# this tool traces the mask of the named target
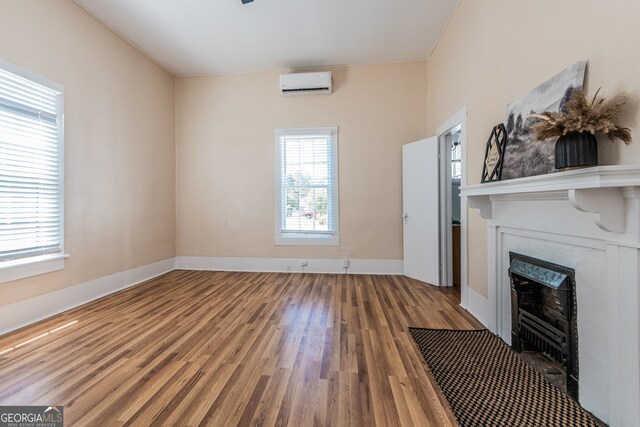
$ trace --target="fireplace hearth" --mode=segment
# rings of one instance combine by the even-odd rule
[[[509,276],[511,283],[512,325],[512,348],[521,353],[525,359],[553,383],[578,401],[578,354],[577,309],[575,290],[575,273],[572,269],[542,260],[516,253],[510,252]]]

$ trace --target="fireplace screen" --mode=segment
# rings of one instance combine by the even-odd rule
[[[577,400],[578,396],[578,361],[577,312],[575,293],[575,274],[572,269],[511,252],[509,274],[511,281],[512,321],[512,347],[551,381]]]

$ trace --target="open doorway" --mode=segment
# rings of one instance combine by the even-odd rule
[[[460,259],[460,243],[461,209],[460,190],[461,166],[461,123],[445,134],[446,144],[446,148],[450,154],[449,156],[451,187],[451,197],[449,201],[451,205],[450,211],[451,215],[450,225],[452,238],[451,251],[451,257],[452,271],[451,278],[452,286],[459,291],[461,270]]]
[[[438,128],[438,138],[440,157],[440,234],[441,247],[440,256],[442,261],[441,282],[444,286],[450,286],[454,288],[459,296],[461,305],[466,308],[466,273],[467,269],[466,260],[466,227],[466,200],[462,200],[460,194],[460,187],[466,184],[465,164],[466,152],[466,108],[464,108]]]

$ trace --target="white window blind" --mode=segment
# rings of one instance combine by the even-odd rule
[[[62,87],[0,61],[0,262],[61,252],[63,248],[62,162],[63,96]]]
[[[309,238],[324,239],[337,237],[338,232],[337,191],[337,130],[333,127],[323,129],[300,129],[278,130],[277,137],[278,174],[277,220],[276,229],[279,238]]]

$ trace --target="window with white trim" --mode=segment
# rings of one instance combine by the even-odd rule
[[[63,90],[61,86],[0,60],[0,270],[36,262],[41,262],[63,257]],[[38,267],[37,272],[9,278],[13,279],[62,268],[63,264],[49,269]]]
[[[461,152],[462,148],[461,145],[461,124],[452,129],[450,133],[451,147],[451,176],[453,181],[459,182],[461,178]]]
[[[276,245],[339,245],[337,150],[337,128],[313,128],[311,129],[282,129],[276,131],[276,188],[275,215]]]

